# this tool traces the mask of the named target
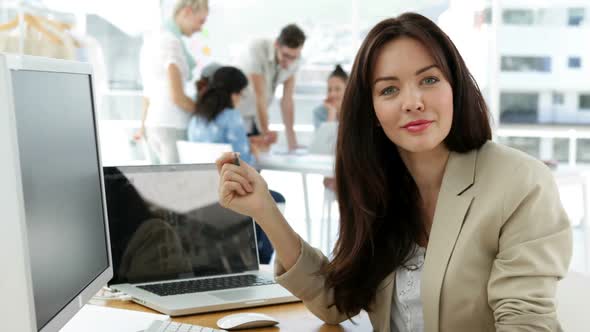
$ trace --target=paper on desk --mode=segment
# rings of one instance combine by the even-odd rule
[[[119,309],[86,304],[59,332],[103,332],[107,331],[112,332],[135,332],[147,329],[153,320],[167,320],[170,316],[142,312],[138,311]]]

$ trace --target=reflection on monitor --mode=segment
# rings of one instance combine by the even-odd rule
[[[112,254],[115,277],[110,284],[134,283],[244,272],[258,269],[258,263],[254,225],[252,219],[219,206],[217,195],[218,177],[215,165],[208,164],[192,165],[167,165],[104,167],[104,173]]]
[[[0,306],[2,314],[11,313],[10,320],[1,330],[30,331],[58,331],[112,276],[101,167],[94,110],[91,69],[89,65],[75,62],[24,56],[0,55],[0,153],[5,159],[0,165],[0,201],[8,210],[2,214],[8,218],[2,222],[7,225],[0,236],[0,252],[5,280],[0,283],[0,291],[9,300]]]

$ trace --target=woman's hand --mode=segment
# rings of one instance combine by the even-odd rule
[[[230,152],[222,155],[216,162],[220,176],[219,193],[219,200],[221,205],[234,211],[252,217],[264,230],[276,252],[276,256],[285,270],[289,270],[297,261],[301,251],[300,237],[294,232],[281,213],[269,192],[266,182],[257,171],[246,163],[240,160],[239,166],[233,164],[237,154]]]
[[[233,164],[238,154],[231,152],[223,154],[216,162],[218,171],[220,176],[219,191],[219,200],[221,205],[234,211],[251,217],[258,221],[263,218],[258,218],[263,215],[265,211],[272,209],[275,203],[269,192],[267,184],[260,174],[253,168],[242,160],[239,160],[240,166]]]
[[[140,127],[133,135],[132,138],[134,142],[138,142],[142,140],[145,136],[145,131],[144,127]]]
[[[338,116],[339,110],[335,102],[328,98],[324,100],[324,106],[327,110],[328,112],[326,121],[336,121],[336,120]]]

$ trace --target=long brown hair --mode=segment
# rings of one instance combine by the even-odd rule
[[[340,215],[340,234],[335,247],[333,260],[320,271],[326,278],[327,287],[334,287],[334,305],[342,312],[350,316],[362,309],[370,311],[378,286],[386,276],[405,263],[420,235],[424,233],[424,225],[419,212],[420,197],[416,184],[401,159],[393,142],[389,140],[378,123],[374,110],[370,83],[376,59],[384,45],[402,36],[413,38],[425,45],[451,85],[453,92],[453,120],[449,135],[445,138],[444,143],[449,150],[461,153],[481,147],[491,136],[488,111],[480,90],[456,48],[447,35],[429,19],[414,13],[407,13],[395,18],[387,19],[379,23],[369,32],[357,54],[343,100],[338,137],[336,157],[336,176]]]

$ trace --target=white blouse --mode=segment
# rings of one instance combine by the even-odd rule
[[[149,99],[149,107],[146,120],[146,126],[151,127],[168,127],[180,129],[186,129],[191,115],[178,107],[172,100],[170,89],[170,83],[168,77],[168,65],[175,64],[179,69],[183,83],[186,83],[189,79],[190,74],[186,58],[183,52],[182,41],[166,30],[157,31],[149,33],[144,36],[144,43],[140,52],[140,71],[144,86],[143,94]]]
[[[393,296],[391,314],[391,332],[424,332],[423,311],[420,294],[421,276],[425,259],[425,248],[417,246],[411,257],[404,266],[400,266],[396,271],[395,282],[395,287],[396,291]]]

